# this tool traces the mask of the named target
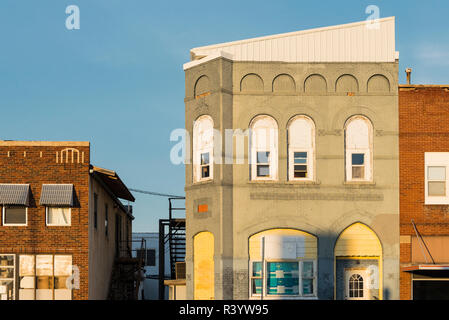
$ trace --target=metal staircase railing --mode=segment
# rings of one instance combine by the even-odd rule
[[[163,219],[159,220],[159,298],[160,300],[164,299],[165,291],[164,281],[165,279],[165,256],[166,244],[168,243],[169,256],[170,260],[170,279],[176,279],[176,267],[177,263],[185,262],[186,246],[185,218],[174,218],[174,212],[179,211],[185,211],[185,207],[180,207],[174,206],[174,201],[181,200],[185,200],[184,196],[183,197],[169,198],[169,219]]]

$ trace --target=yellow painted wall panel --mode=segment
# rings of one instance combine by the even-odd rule
[[[371,229],[361,223],[357,223],[350,226],[344,230],[338,239],[336,244],[335,251],[335,256],[382,256],[382,248],[379,240],[377,236]]]
[[[212,233],[208,232],[201,232],[194,237],[194,300],[214,300],[214,237]]]

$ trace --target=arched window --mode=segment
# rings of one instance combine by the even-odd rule
[[[288,128],[288,160],[289,166],[288,170],[289,180],[314,180],[315,144],[315,126],[313,121],[309,117],[301,115],[302,116],[297,116],[290,121]]]
[[[358,274],[354,274],[350,277],[349,282],[349,289],[348,294],[349,292],[349,298],[363,298],[364,296],[364,281],[362,276]]]
[[[278,175],[277,168],[278,170],[278,127],[276,122],[271,116],[261,115],[253,119],[250,126],[251,131],[250,138],[250,156],[251,180],[276,180]]]
[[[346,181],[371,181],[373,176],[372,154],[373,156],[372,148],[373,130],[371,122],[365,116],[354,116],[347,121],[345,127],[345,146],[346,176]]]
[[[193,131],[193,177],[195,182],[212,179],[213,177],[213,144],[214,140],[213,127],[213,121],[211,117],[206,115],[200,117],[195,121]]]

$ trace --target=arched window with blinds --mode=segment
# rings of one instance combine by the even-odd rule
[[[308,116],[300,115],[295,117],[289,122],[288,129],[288,174],[289,180],[309,180],[311,181],[315,179],[314,167],[315,159],[315,124]]]
[[[214,132],[213,128],[214,126],[212,118],[208,115],[204,115],[195,120],[193,131],[193,178],[194,182],[198,182],[213,179],[213,166]]]
[[[373,156],[373,128],[371,122],[366,117],[357,115],[352,117],[346,122],[345,129],[345,150],[346,172],[346,181],[372,181],[373,177],[373,164],[372,160]]]
[[[265,115],[260,115],[253,119],[250,125],[251,132],[250,137],[250,165],[251,169],[250,172],[251,180],[278,180],[278,127],[276,122],[272,117]]]

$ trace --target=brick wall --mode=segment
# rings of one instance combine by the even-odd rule
[[[414,238],[415,234],[411,221],[413,219],[421,235],[449,235],[449,205],[424,205],[425,189],[425,169],[424,156],[425,152],[449,152],[449,92],[448,87],[434,86],[400,86],[399,91],[399,119],[400,137],[399,142],[400,158],[400,236],[410,235]],[[411,275],[406,272],[401,272],[400,279],[400,293],[401,299],[411,299]],[[401,243],[401,267],[411,264],[411,243]]]
[[[80,290],[73,290],[73,299],[88,299],[88,229],[89,165],[89,155],[90,149],[88,143],[44,143],[34,142],[27,143],[0,141],[0,183],[7,183],[30,184],[31,192],[27,226],[4,226],[0,224],[0,253],[4,254],[9,253],[19,254],[23,253],[32,254],[72,254],[74,263],[80,269]],[[74,185],[76,196],[76,203],[71,212],[71,226],[64,227],[46,226],[46,210],[44,206],[40,206],[39,202],[42,185],[47,183],[66,183]],[[61,153],[65,148],[74,148],[79,151],[72,154],[71,150]]]

